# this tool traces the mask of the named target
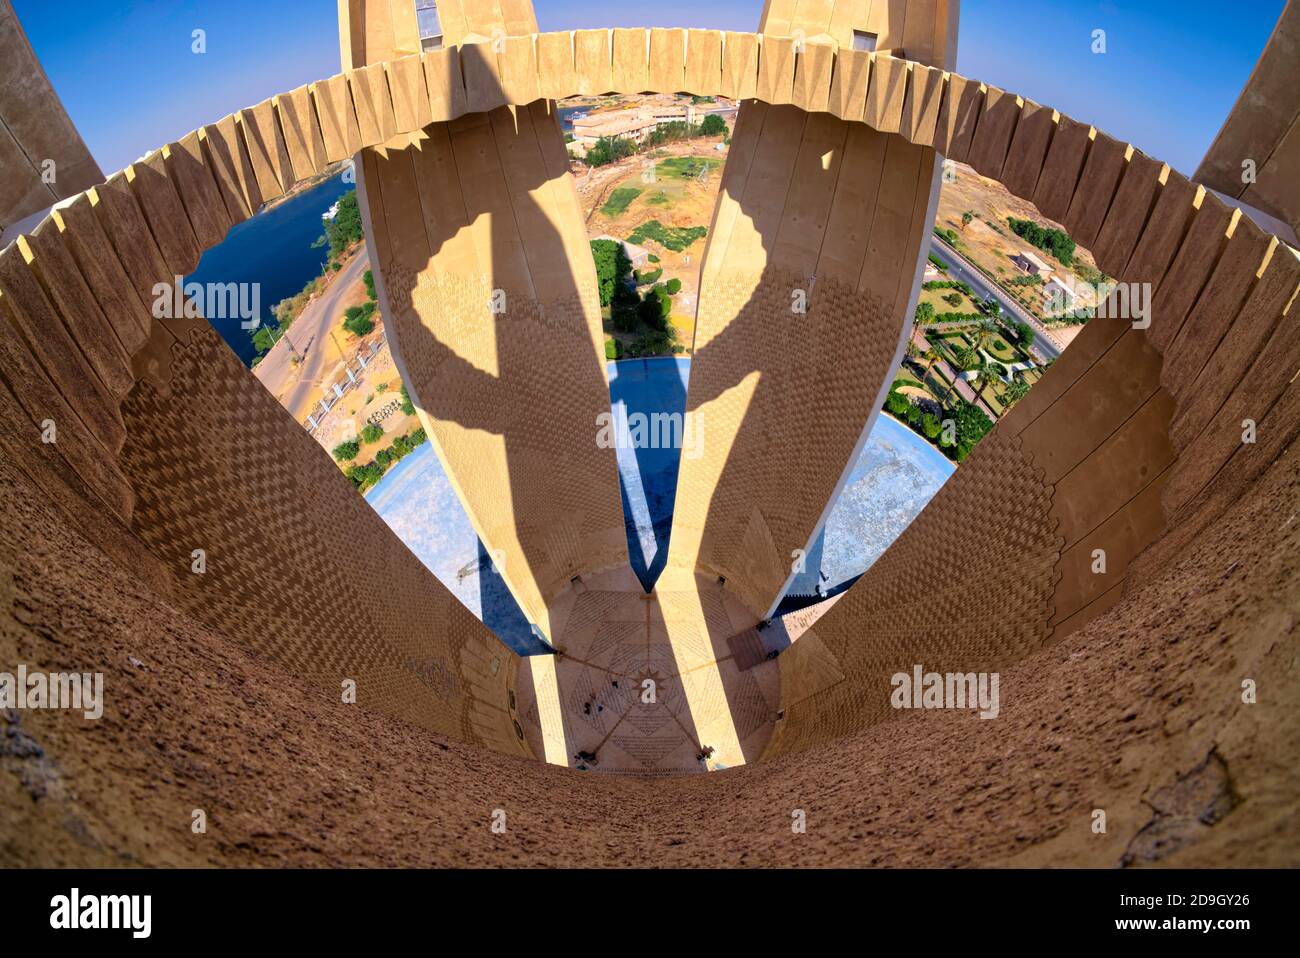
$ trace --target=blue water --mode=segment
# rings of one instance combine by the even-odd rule
[[[880,414],[829,515],[823,532],[810,551],[807,574],[798,578],[789,591],[791,595],[812,595],[819,578],[823,595],[842,589],[869,568],[920,512],[956,468],[951,462],[925,439],[887,415]]]
[[[264,324],[274,320],[270,309],[281,300],[298,294],[312,278],[319,275],[328,258],[328,247],[311,248],[313,244],[324,232],[321,216],[343,195],[355,186],[344,182],[340,174],[267,211],[260,213],[231,229],[222,243],[208,250],[185,282],[258,283],[260,300],[259,321]],[[242,328],[239,317],[211,319],[212,325],[245,364],[250,364],[256,352],[251,341],[252,330]]]
[[[670,529],[676,491],[680,450],[659,448],[629,448],[621,446],[616,450],[630,562],[643,587],[649,592],[666,562]],[[657,357],[607,363],[612,409],[618,416],[621,406],[628,416],[637,413],[684,413],[690,365],[689,358]]]
[[[948,460],[912,430],[881,414],[829,515],[824,531],[809,556],[809,571],[790,593],[814,596],[819,585],[823,594],[845,587],[868,568],[920,512],[955,469]],[[525,655],[545,652],[500,577],[495,572],[430,442],[395,465],[367,495],[368,501],[435,576],[508,645]],[[617,448],[617,462],[631,565],[645,588],[650,589],[665,564],[678,474],[679,450]],[[684,412],[691,360],[667,357],[608,363],[612,408],[624,407],[627,413]]]
[[[367,501],[430,571],[507,645],[524,656],[549,652],[549,648],[536,637],[501,576],[494,569],[430,442],[426,442],[398,462],[366,495]]]
[[[585,113],[589,111],[590,107],[584,107],[574,106],[572,107],[560,107],[557,112],[561,125],[562,131],[567,132],[571,132],[573,127],[572,120],[573,115],[580,112]]]

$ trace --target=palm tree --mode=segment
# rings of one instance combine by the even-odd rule
[[[974,347],[977,351],[983,349],[987,346],[989,340],[996,331],[996,324],[990,319],[985,318],[980,321],[969,331]]]
[[[923,385],[926,383],[933,369],[933,367],[940,357],[935,348],[930,347],[922,354],[921,358],[924,363],[924,370],[922,378]]]
[[[975,390],[977,398],[981,395],[985,388],[989,387],[995,378],[1001,378],[1003,367],[998,363],[990,361],[981,364],[976,371],[975,382]]]
[[[1009,409],[1029,392],[1030,385],[1020,378],[1018,373],[1010,384],[1008,384],[1004,390],[1002,400],[1005,409]]]

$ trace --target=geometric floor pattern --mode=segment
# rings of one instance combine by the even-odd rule
[[[647,776],[702,772],[740,765],[757,758],[772,734],[780,695],[777,662],[768,660],[742,672],[735,663],[726,639],[755,624],[751,614],[715,580],[664,572],[652,594],[645,594],[631,570],[618,570],[579,582],[552,605],[553,643],[562,654],[524,658],[519,671],[519,714],[528,744],[538,758],[590,772]]]

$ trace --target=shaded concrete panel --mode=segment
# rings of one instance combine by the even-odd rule
[[[564,150],[556,118],[540,103],[537,108],[502,109],[427,128],[425,138],[407,149],[366,155],[366,186],[393,337],[414,400],[481,539],[498,555],[505,579],[529,617],[549,635],[547,603],[572,577],[627,562],[613,450],[597,446],[597,416],[610,407],[600,354],[601,323],[594,275],[571,179],[562,161],[544,157]],[[504,308],[494,313],[494,295]]]
[[[1288,0],[1270,37],[1238,99],[1197,170],[1194,179],[1280,219],[1300,231],[1300,92],[1296,84],[1297,52],[1300,48],[1300,4]]]
[[[102,181],[104,176],[64,109],[34,53],[9,0],[0,0],[0,180],[5,185],[0,200],[0,226],[12,224],[60,199],[68,198]]]

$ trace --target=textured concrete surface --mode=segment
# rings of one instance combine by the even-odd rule
[[[3,864],[560,865],[1295,865],[1300,862],[1300,831],[1296,821],[1300,611],[1300,520],[1285,522],[1300,499],[1300,451],[1294,450],[1161,576],[1061,644],[1035,654],[1003,674],[1004,704],[999,719],[983,722],[968,714],[918,712],[859,731],[836,743],[710,776],[647,780],[593,776],[492,753],[357,707],[244,649],[179,612],[71,527],[67,517],[10,465],[2,465],[4,522],[33,530],[23,549],[3,541],[3,660],[106,672],[107,710],[99,724],[58,712],[8,713],[0,755],[0,860]],[[1241,680],[1259,682],[1259,704],[1241,704]],[[206,836],[189,831],[194,807],[210,816]],[[489,817],[499,807],[507,812],[507,833],[493,834]],[[790,833],[793,808],[807,811],[807,834]],[[1108,812],[1107,834],[1090,831],[1095,808]]]
[[[534,753],[519,718],[519,659],[484,631],[353,493],[324,455],[199,321],[152,320],[144,310],[153,284],[191,269],[213,220],[182,143],[111,177],[52,220],[69,257],[17,244],[0,253],[1,661],[106,674],[106,717],[93,725],[64,711],[5,715],[0,857],[8,863],[1295,864],[1300,336],[1294,331],[1294,251],[1265,237],[1206,190],[1165,169],[1141,224],[1115,202],[1140,154],[1059,117],[1035,180],[1034,202],[1071,231],[1137,237],[1104,244],[1099,267],[1155,290],[1150,329],[1093,321],[864,579],[820,615],[778,661],[781,699],[763,763],[664,782],[590,776],[525,760]],[[199,156],[232,221],[280,193],[333,148],[379,147],[413,167],[430,160],[413,144],[383,147],[427,119],[465,134],[466,144],[528,142],[522,119],[551,115],[528,78],[527,49],[509,43],[503,60],[481,50],[422,56],[430,110],[391,90],[410,67],[371,64],[343,75],[352,98],[315,93],[317,132],[292,126],[303,117],[290,94],[204,128]],[[1038,108],[996,89],[918,65],[838,52],[835,70],[779,37],[761,58],[756,36],[728,35],[719,66],[719,92],[771,100],[759,105],[792,128],[846,121],[845,136],[934,150],[992,171]],[[927,710],[900,717],[888,705],[888,672],[919,658],[925,668],[997,669],[1004,699],[998,719]],[[581,387],[555,408],[547,391],[525,392],[522,409],[470,388],[475,416],[523,432],[512,461],[587,449]],[[500,367],[575,356],[602,380],[588,308],[521,296],[528,331]],[[574,38],[576,86],[675,76],[645,31],[602,48]],[[432,349],[411,359],[416,376],[457,403],[463,390],[496,379],[494,336],[465,338],[463,357]],[[742,570],[727,586],[760,596],[773,578],[766,520],[722,528],[716,541]],[[727,507],[780,500],[754,445],[735,464]],[[774,316],[789,275],[718,285],[719,301]],[[480,316],[482,286],[417,281],[414,266],[397,287]],[[730,376],[752,358],[738,345],[704,385],[743,409],[758,392],[753,378]],[[501,534],[529,537],[557,556],[584,554],[572,522],[530,527],[521,521]],[[111,322],[117,306],[149,338],[128,347],[127,326],[111,329],[131,358],[132,386],[114,376],[112,338],[79,324]],[[848,375],[874,360],[829,349],[804,356],[816,375]],[[613,513],[580,497],[546,509],[586,509],[622,549],[623,528]],[[70,257],[99,303],[82,315],[76,277],[35,278]],[[394,221],[418,235],[445,235],[393,195]],[[484,248],[494,266],[558,252]],[[905,183],[881,188],[896,214],[915,196]],[[339,676],[359,675],[359,705],[343,705]],[[818,284],[852,313],[858,288]],[[192,548],[208,548],[212,571],[187,571]],[[520,156],[505,157],[523,183],[540,168]],[[194,807],[211,822],[206,836],[188,830]],[[500,836],[489,828],[493,808],[514,823]],[[789,527],[807,524],[808,502],[795,503]],[[544,475],[552,461],[535,462],[510,476]],[[457,374],[430,380],[431,355]],[[1088,572],[1097,549],[1111,558],[1104,573]],[[791,811],[802,809],[807,835],[792,834]],[[761,409],[788,423],[771,391]],[[551,596],[574,586],[551,569]],[[1094,812],[1106,812],[1105,835],[1093,834]]]

